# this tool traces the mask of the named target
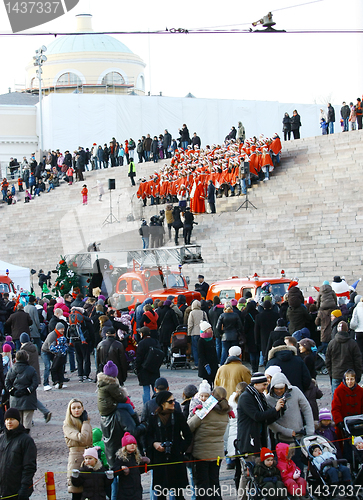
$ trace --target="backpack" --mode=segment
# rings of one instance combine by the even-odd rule
[[[83,314],[78,311],[74,311],[69,315],[68,322],[69,320],[68,336],[71,342],[76,341],[81,341],[82,326],[81,328],[81,326],[83,322]]]
[[[142,364],[143,369],[152,373],[158,373],[161,366],[163,362],[165,357],[165,353],[160,349],[156,347],[150,347],[147,355],[146,358]]]

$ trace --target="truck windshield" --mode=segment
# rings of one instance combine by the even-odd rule
[[[0,293],[10,293],[10,289],[8,284],[4,283],[0,283]]]
[[[289,282],[285,282],[287,283],[278,283],[272,284],[272,294],[273,296],[278,295],[282,297],[283,299],[283,297],[287,291],[288,290]],[[259,297],[261,293],[261,287],[257,287],[256,293],[255,300],[259,301]]]
[[[178,274],[171,274],[164,276],[166,282],[167,288],[176,288],[181,287],[185,288],[185,284],[183,278]]]

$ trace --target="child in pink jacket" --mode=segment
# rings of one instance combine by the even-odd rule
[[[301,470],[296,465],[291,458],[294,454],[294,444],[290,445],[285,443],[278,443],[276,446],[276,452],[278,460],[277,467],[280,471],[282,480],[287,489],[288,493],[295,496],[306,496],[306,487],[307,483],[305,479],[301,478]]]

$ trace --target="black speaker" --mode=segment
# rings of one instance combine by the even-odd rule
[[[108,189],[110,190],[114,190],[116,189],[115,180],[116,179],[108,179]]]
[[[249,162],[244,162],[243,168],[242,172],[246,175],[248,175],[250,173],[250,169]]]

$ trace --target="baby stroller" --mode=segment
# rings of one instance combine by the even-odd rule
[[[168,349],[168,353],[167,368],[175,369],[180,368],[190,368],[190,364],[187,360],[187,346],[188,348],[187,339],[187,326],[181,325],[171,334],[171,344]]]
[[[327,497],[332,493],[334,497],[335,492],[340,495],[343,492],[339,490],[340,486],[344,489],[344,485],[330,485],[322,471],[315,466],[313,462],[314,457],[311,451],[311,447],[314,445],[320,445],[323,452],[327,451],[336,455],[337,451],[333,444],[323,436],[315,435],[305,436],[301,439],[300,445],[302,453],[307,461],[308,467],[306,478],[309,484],[309,493],[318,497]],[[340,464],[347,465],[347,460],[339,460]]]
[[[353,482],[354,485],[361,486],[363,479],[363,465],[361,462],[363,458],[363,450],[357,450],[354,445],[354,438],[359,437],[363,437],[363,415],[353,415],[355,416],[344,417],[344,434],[352,439],[346,441],[351,451],[351,458]]]
[[[319,349],[318,349],[315,360],[315,367],[316,371],[321,373],[323,375],[328,375],[328,369],[326,368],[325,361],[325,355],[324,353],[319,351]]]

